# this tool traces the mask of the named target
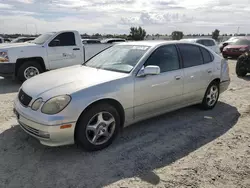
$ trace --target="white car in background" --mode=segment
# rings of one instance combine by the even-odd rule
[[[215,53],[220,54],[220,50],[218,45],[216,41],[214,39],[210,38],[189,38],[185,39],[181,39],[181,41],[185,42],[189,42],[198,43],[205,46],[210,49],[214,51]]]

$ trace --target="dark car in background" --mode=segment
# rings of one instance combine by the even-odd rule
[[[250,38],[240,38],[235,42],[230,44],[223,48],[222,54],[224,58],[231,57],[237,58],[244,53],[249,51],[250,47]]]

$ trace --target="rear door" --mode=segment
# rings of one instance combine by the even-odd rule
[[[59,34],[48,44],[47,51],[50,68],[50,69],[54,69],[80,64],[83,62],[82,58],[81,49],[78,45],[77,47],[76,38],[74,32],[64,32]]]
[[[183,98],[187,103],[196,101],[200,101],[203,97],[207,87],[210,82],[212,78],[213,68],[213,64],[211,63],[213,59],[209,51],[204,48],[197,45],[189,44],[179,44],[176,46],[178,46],[182,59],[184,75],[184,94]]]

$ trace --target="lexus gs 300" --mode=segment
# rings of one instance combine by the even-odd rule
[[[103,149],[111,144],[121,129],[136,122],[194,104],[199,104],[206,110],[214,108],[221,93],[227,90],[230,80],[227,60],[223,58],[208,48],[200,44],[177,41],[142,41],[140,42],[126,42],[115,45],[101,52],[82,64],[44,73],[31,78],[24,82],[20,88],[14,103],[14,111],[21,128],[27,133],[40,140],[41,144],[52,146],[66,145],[76,143],[80,145],[86,150],[91,151]]]

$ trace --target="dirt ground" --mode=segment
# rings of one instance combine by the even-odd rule
[[[215,187],[222,188],[250,188],[250,82],[250,76],[242,79],[235,76],[235,61],[230,60],[230,68],[232,81],[228,91],[222,94],[219,103],[213,111],[202,111],[197,106],[193,106],[136,124],[125,129],[120,137],[108,149],[92,153],[88,153],[83,151],[75,145],[53,148],[43,146],[35,139],[23,132],[17,123],[12,112],[13,100],[17,93],[19,85],[18,83],[0,78],[0,188],[58,188],[93,188],[97,187],[120,188],[135,188],[156,187],[165,188],[188,187],[211,188]]]

